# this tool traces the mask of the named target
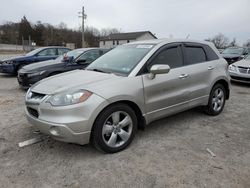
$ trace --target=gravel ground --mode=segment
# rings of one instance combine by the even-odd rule
[[[102,154],[90,145],[82,146],[58,142],[46,137],[42,142],[22,148],[18,148],[18,143],[27,139],[38,137],[33,132],[34,130],[25,118],[24,109],[24,99],[25,91],[20,90],[15,77],[0,75],[0,175],[0,184],[1,188],[18,187],[38,187],[109,187],[205,187],[223,187],[227,188],[241,187],[250,188],[250,86],[244,85],[233,85],[230,99],[227,103],[223,113],[216,117],[210,117],[195,109],[155,122],[148,126],[145,131],[138,131],[136,136],[130,147],[120,153],[112,154]],[[215,153],[217,157],[212,157],[206,150],[208,148]]]

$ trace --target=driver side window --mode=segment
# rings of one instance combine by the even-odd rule
[[[48,49],[46,49],[42,51],[37,54],[39,56],[55,56],[56,54],[56,49],[52,48]]]
[[[91,50],[93,51],[89,51],[80,56],[78,60],[86,60],[86,63],[89,63],[97,59],[100,55],[99,50]]]
[[[153,61],[153,64],[165,64],[169,65],[171,69],[183,66],[182,54],[181,51],[180,46],[174,46],[176,47],[172,47],[165,49],[158,54]]]

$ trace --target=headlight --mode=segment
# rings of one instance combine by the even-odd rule
[[[27,92],[25,97],[26,99],[27,100],[31,98],[32,93],[31,92],[31,88],[29,88]]]
[[[229,70],[232,71],[236,71],[236,66],[234,65],[229,65]]]
[[[38,76],[41,75],[47,71],[40,71],[42,72],[38,72],[27,74],[27,78],[28,77]]]
[[[49,102],[54,106],[63,106],[75,104],[83,102],[87,100],[92,94],[91,92],[84,90],[79,90],[75,91],[69,91],[64,93],[60,93],[55,95],[50,98],[49,97]]]

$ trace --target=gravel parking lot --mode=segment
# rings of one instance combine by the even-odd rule
[[[220,115],[215,117],[207,116],[197,109],[191,110],[153,123],[147,127],[145,131],[138,131],[136,136],[130,147],[120,153],[112,154],[102,154],[90,145],[82,146],[58,142],[44,136],[44,141],[39,143],[22,148],[17,147],[19,142],[39,136],[34,134],[34,130],[25,118],[24,109],[24,101],[25,91],[19,89],[16,78],[0,74],[0,173],[0,184],[2,188],[9,187],[105,187],[227,187],[250,187],[250,86],[233,84],[230,99],[226,104],[224,112]],[[207,147],[217,155],[213,158],[207,151]]]

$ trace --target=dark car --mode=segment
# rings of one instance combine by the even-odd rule
[[[229,65],[230,64],[231,64],[242,59],[247,55],[250,53],[250,48],[238,47],[228,47],[230,48],[226,48],[222,53],[222,56],[225,58]]]
[[[43,79],[54,75],[73,70],[79,69],[83,69],[96,59],[108,51],[108,50],[96,48],[81,48],[83,49],[79,49],[73,50],[67,53],[63,56],[58,57],[56,60],[51,60],[25,66],[21,69],[18,72],[18,81],[20,85],[24,88],[28,88],[29,87],[33,84]]]
[[[41,61],[52,60],[50,59],[55,59],[59,56],[71,50],[68,48],[56,46],[52,47],[45,47],[36,49],[26,54],[27,55],[12,58],[1,61],[0,62],[0,73],[5,73],[14,75],[18,73],[16,72],[24,66],[32,63],[36,63]]]

